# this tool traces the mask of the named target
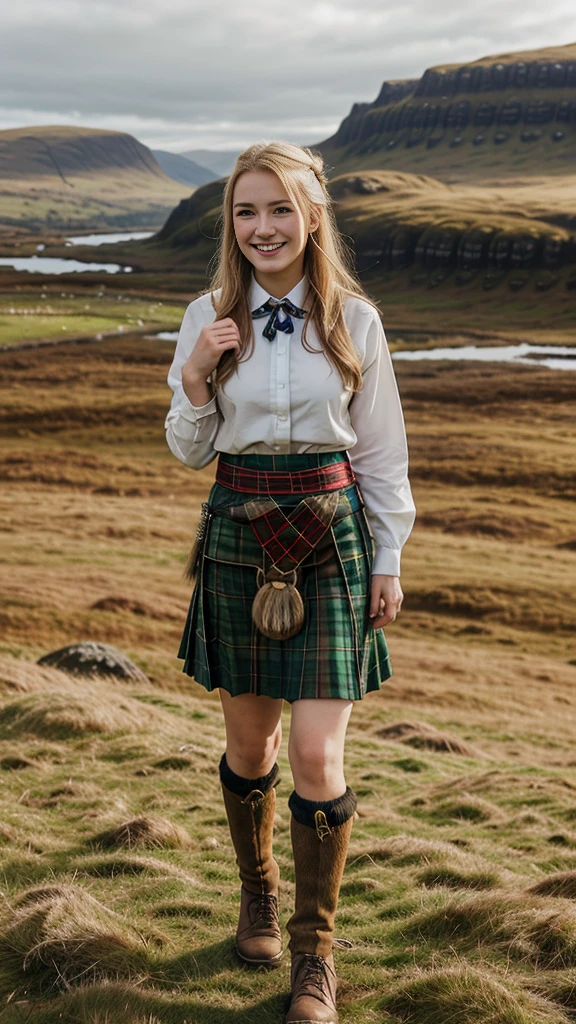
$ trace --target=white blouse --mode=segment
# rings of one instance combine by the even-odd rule
[[[408,456],[403,414],[389,349],[378,312],[362,298],[346,297],[344,318],[361,362],[363,386],[359,393],[344,387],[341,378],[323,352],[313,322],[308,325],[306,345],[319,351],[308,352],[301,343],[303,320],[293,317],[294,331],[291,335],[278,331],[273,342],[262,336],[267,317],[253,321],[255,345],[252,357],[240,363],[237,370],[205,405],[193,406],[182,388],[181,369],[192,351],[203,326],[216,320],[209,292],[189,303],[184,315],[168,380],[174,396],[165,423],[168,446],[179,461],[196,470],[208,465],[221,451],[236,454],[284,454],[347,450],[366,508],[366,517],[376,545],[372,573],[400,575],[400,554],[415,521],[415,508],[408,479]],[[248,299],[253,311],[270,298],[253,277]],[[301,308],[308,290],[306,277],[286,297]]]

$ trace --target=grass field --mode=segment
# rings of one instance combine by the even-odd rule
[[[225,737],[218,698],[184,676],[175,656],[191,591],[181,574],[216,464],[195,473],[179,464],[164,445],[163,420],[170,397],[165,381],[172,347],[127,334],[92,345],[71,344],[0,352],[2,594],[0,661],[0,914],[0,1018],[3,1024],[280,1024],[289,985],[289,958],[277,972],[253,971],[237,963],[232,949],[240,890],[216,772]],[[566,1024],[576,1018],[576,731],[575,570],[573,376],[543,368],[430,362],[396,364],[408,430],[417,521],[403,556],[404,607],[387,631],[394,670],[393,679],[353,708],[345,767],[359,802],[337,920],[337,935],[353,944],[336,950],[341,1024]],[[146,671],[150,684],[79,680],[34,664],[47,651],[83,638],[113,643]],[[281,920],[290,915],[294,890],[287,799],[292,787],[284,735],[275,840],[281,871]]]
[[[87,290],[81,286],[78,292],[57,291],[57,286],[51,285],[48,291],[36,290],[18,294],[0,295],[0,346],[15,347],[29,342],[60,341],[66,336],[92,338],[111,332],[133,332],[136,327],[144,330],[179,329],[184,308],[181,302],[172,303],[113,292]]]

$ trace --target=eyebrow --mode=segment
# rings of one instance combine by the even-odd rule
[[[273,206],[290,203],[290,199],[283,199],[279,200],[273,201],[267,204],[269,206]],[[240,202],[234,204],[234,208],[238,207],[238,206],[255,208],[255,204],[248,202]]]

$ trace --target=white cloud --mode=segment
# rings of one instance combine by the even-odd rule
[[[92,0],[22,0],[4,10],[0,51],[0,128],[22,124],[77,123],[129,131],[151,146],[232,148],[262,137],[284,137],[303,142],[318,141],[332,133],[353,102],[374,99],[384,79],[419,77],[429,65],[475,60],[485,55],[566,43],[576,39],[576,10],[571,0],[553,0],[544,9],[537,0],[487,0],[479,7],[470,0],[434,0],[408,0],[401,4],[389,0],[291,0],[290,5],[267,0]]]

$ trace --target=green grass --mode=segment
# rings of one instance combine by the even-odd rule
[[[0,296],[0,345],[12,346],[36,340],[61,340],[66,337],[93,337],[101,333],[116,331],[121,332],[171,330],[179,328],[185,308],[183,304],[157,300],[148,301],[120,293],[108,295],[92,291],[86,294],[72,292],[58,293],[52,285],[49,292],[35,291],[14,297]]]
[[[0,722],[1,749],[28,762],[3,774],[0,813],[5,835],[0,856],[4,903],[0,950],[0,988],[3,1020],[113,1022],[280,1021],[287,988],[288,961],[272,974],[247,969],[235,961],[232,947],[239,885],[215,768],[224,733],[218,709],[211,703],[198,723],[190,715],[201,707],[196,696],[174,693],[154,707],[147,722],[132,719],[130,709],[139,692],[130,685],[101,681],[90,685],[100,704],[115,709],[108,732],[85,732],[86,684],[51,670],[49,681],[29,665],[32,694],[14,703],[43,709],[47,693],[57,717],[56,680],[67,696],[76,688],[82,696],[81,705],[68,701],[67,721],[75,714],[78,726],[63,734],[58,725],[36,716],[22,733]],[[437,814],[439,788],[452,789],[462,771],[459,755],[428,754],[425,779],[398,766],[399,744],[376,739],[361,743],[372,716],[367,705],[361,720],[352,725],[348,781],[359,792],[376,765],[375,795],[385,803],[360,801],[340,901],[337,934],[352,941],[351,948],[337,950],[342,1021],[439,1021],[558,1024],[564,1021],[570,974],[576,962],[576,919],[570,898],[576,873],[564,872],[556,890],[538,861],[547,857],[547,827],[521,825],[513,816],[518,805],[527,807],[534,782],[550,800],[551,826],[573,803],[562,773],[494,758],[487,776],[482,760],[465,760],[470,787],[483,780],[484,799],[497,811],[503,832],[492,831],[493,815]],[[285,754],[282,750],[275,848],[282,873],[281,904],[284,925],[294,896],[286,798],[291,788]],[[177,772],[139,770],[157,763],[157,750],[176,752],[184,741],[196,748]],[[431,811],[414,818],[405,810],[424,787],[431,798]],[[523,837],[527,828],[532,832],[531,849],[510,859],[510,842]],[[17,662],[2,659],[2,677],[16,679]],[[403,784],[399,794],[386,782],[396,771]],[[559,861],[573,862],[569,851]]]
[[[176,654],[191,592],[181,573],[216,466],[194,473],[172,459],[163,438],[170,350],[157,341],[140,348],[133,335],[84,346],[72,344],[2,352],[0,525],[3,571],[0,658],[0,1014],[3,1024],[280,1024],[289,987],[289,956],[276,972],[252,971],[234,958],[239,882],[216,770],[226,740],[219,700],[182,674]],[[337,918],[337,937],[353,943],[336,948],[341,1024],[568,1024],[576,1011],[576,824],[574,776],[573,551],[572,493],[574,468],[572,379],[538,367],[403,365],[398,374],[406,416],[418,520],[403,557],[404,611],[387,633],[395,674],[381,690],[354,706],[346,746],[346,777],[359,799]],[[35,662],[41,655],[82,637],[116,644],[148,674],[149,684],[73,678]],[[274,845],[281,873],[280,906],[283,929],[293,908],[294,880],[288,799],[293,786],[286,753],[291,710],[285,706]]]

